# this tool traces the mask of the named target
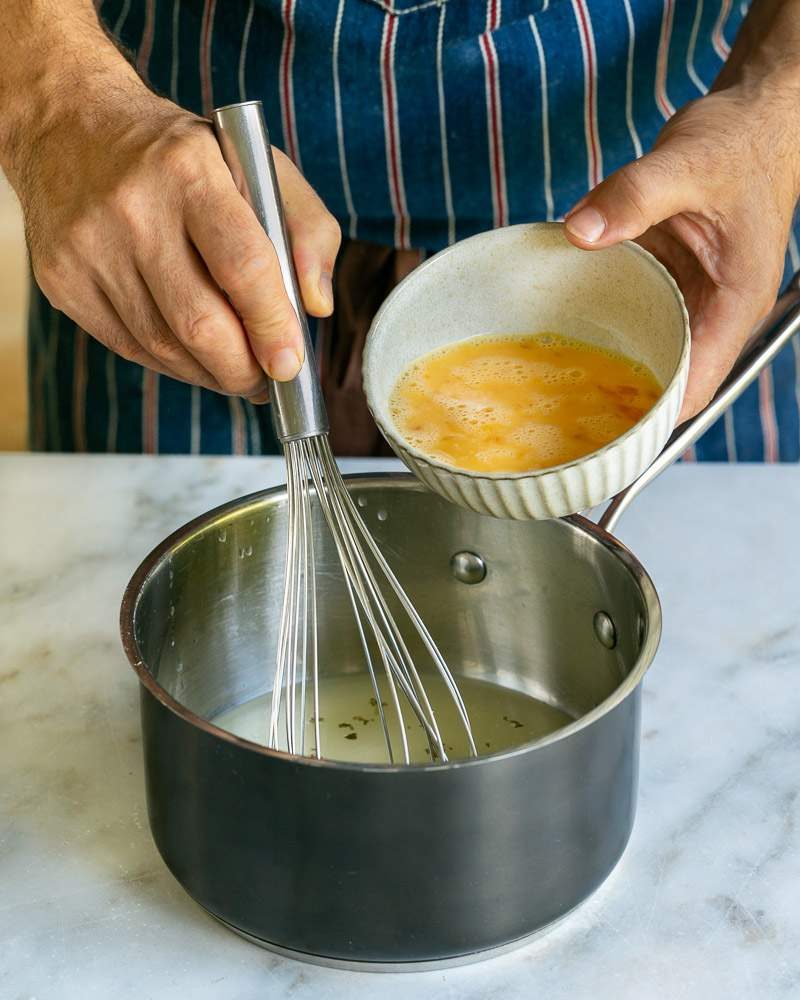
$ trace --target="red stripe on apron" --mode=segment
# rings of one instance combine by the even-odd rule
[[[144,78],[148,78],[148,71],[154,36],[155,12],[155,0],[146,0],[145,13],[145,22],[143,30],[142,38],[137,59],[137,67],[138,71]]]
[[[72,413],[73,435],[73,442],[74,450],[78,452],[87,452],[86,415],[87,363],[88,336],[84,330],[76,325],[74,341],[73,386]]]
[[[712,31],[712,43],[719,58],[725,61],[728,57],[730,53],[730,46],[727,42],[724,36],[723,31],[731,9],[731,0],[722,0],[720,13]]]
[[[246,420],[244,410],[244,405],[242,399],[238,397],[229,397],[229,408],[231,419],[231,446],[233,455],[244,455],[248,454],[246,432]]]
[[[200,74],[202,107],[204,115],[209,116],[213,109],[213,94],[211,70],[211,43],[216,4],[216,0],[205,0],[201,24],[200,47]]]
[[[664,4],[657,57],[655,98],[658,106],[665,119],[669,119],[675,112],[675,108],[668,96],[666,86],[669,52],[674,13],[673,0],[664,0]]]
[[[35,449],[43,449],[45,442],[45,373],[46,353],[43,343],[39,348],[33,380],[33,400],[37,402],[30,407],[33,420],[32,444]]]
[[[771,367],[767,367],[761,373],[758,380],[759,394],[759,407],[764,445],[764,462],[769,463],[776,463],[779,459],[779,452],[778,429],[774,405],[774,397],[772,373]]]
[[[293,61],[295,45],[294,18],[295,0],[284,0],[282,11],[284,34],[280,62],[280,91],[286,151],[295,164],[300,165],[299,152],[294,105],[293,80]]]
[[[159,374],[149,369],[143,369],[142,392],[142,451],[146,454],[158,454],[158,418]]]
[[[584,0],[573,0],[573,7],[579,29],[584,69],[584,122],[588,160],[589,187],[593,188],[599,184],[602,178],[602,159],[600,150],[599,131],[597,117],[597,62],[594,36],[588,10]]]
[[[496,228],[507,225],[508,218],[507,199],[505,187],[505,171],[502,136],[502,117],[499,78],[499,67],[495,45],[490,33],[480,36],[480,45],[485,65],[486,77],[487,107],[489,126],[488,132],[494,221]]]
[[[396,90],[394,76],[394,45],[398,20],[396,15],[387,12],[385,21],[381,49],[381,74],[383,89],[384,119],[391,198],[396,220],[395,240],[398,247],[406,247],[408,243],[408,230],[400,154]]]

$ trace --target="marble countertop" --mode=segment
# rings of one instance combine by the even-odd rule
[[[382,976],[323,969],[270,955],[223,929],[190,900],[165,869],[149,836],[144,798],[136,680],[123,655],[116,630],[119,600],[130,573],[150,548],[179,524],[221,502],[281,480],[281,462],[263,459],[0,456],[0,997],[4,1000],[203,1000],[415,998],[478,1000],[537,997],[603,1000],[768,1000],[800,996],[800,550],[796,517],[800,504],[800,468],[685,466],[671,469],[639,498],[620,523],[619,534],[651,572],[664,604],[664,639],[645,684],[639,811],[632,840],[619,868],[591,900],[555,929],[515,953],[456,970]]]

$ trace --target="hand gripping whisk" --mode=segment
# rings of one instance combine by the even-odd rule
[[[465,706],[453,677],[428,630],[369,533],[343,481],[331,451],[328,438],[328,421],[288,240],[269,141],[260,101],[222,107],[213,113],[214,127],[225,159],[243,196],[247,199],[274,246],[288,296],[300,320],[305,340],[305,361],[297,377],[288,383],[270,382],[272,415],[275,431],[284,448],[287,471],[288,523],[286,570],[268,738],[270,747],[278,747],[282,720],[289,753],[305,754],[306,717],[310,701],[315,737],[312,755],[321,757],[319,686],[319,660],[313,524],[316,498],[339,557],[385,739],[389,761],[396,761],[386,712],[397,712],[402,758],[408,764],[409,751],[402,706],[407,705],[424,730],[432,759],[447,760],[445,745],[422,679],[407,644],[424,647],[424,658],[443,682],[455,705],[473,756],[476,751]],[[379,685],[379,675],[385,676],[386,713]]]

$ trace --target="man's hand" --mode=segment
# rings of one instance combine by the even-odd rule
[[[611,175],[573,208],[566,218],[567,236],[579,247],[596,250],[632,238],[654,253],[672,273],[685,296],[693,334],[691,370],[681,420],[705,407],[728,372],[754,328],[773,306],[782,275],[789,232],[800,189],[800,77],[796,55],[800,38],[800,4],[795,0],[769,0],[755,6],[714,92],[682,108],[664,127],[651,153]],[[775,50],[785,43],[790,46],[785,66]]]
[[[150,92],[106,37],[87,20],[85,50],[73,55],[69,44],[50,56],[61,63],[37,81],[39,115],[20,113],[17,128],[0,137],[0,158],[22,203],[34,275],[49,301],[112,350],[130,360],[181,380],[260,401],[266,399],[265,372],[279,381],[294,378],[303,360],[303,343],[298,321],[285,293],[275,251],[229,174],[209,124]],[[331,272],[340,241],[339,226],[290,161],[276,150],[275,157],[304,305],[312,315],[323,316],[332,310]],[[85,7],[84,0],[71,0],[71,6]]]

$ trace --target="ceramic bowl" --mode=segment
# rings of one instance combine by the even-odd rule
[[[652,255],[629,241],[604,251],[581,251],[567,241],[561,223],[539,223],[512,226],[483,233],[455,244],[426,261],[397,286],[376,315],[365,345],[363,369],[366,398],[377,425],[405,465],[428,487],[453,502],[482,514],[515,519],[558,517],[590,508],[612,497],[636,479],[662,450],[675,425],[685,390],[690,356],[690,330],[683,298],[671,275]],[[648,366],[665,389],[656,404],[634,427],[602,448],[570,463],[524,473],[489,473],[464,470],[424,454],[403,438],[393,420],[388,401],[399,377],[412,362],[430,351],[474,335],[552,331],[616,350]]]

